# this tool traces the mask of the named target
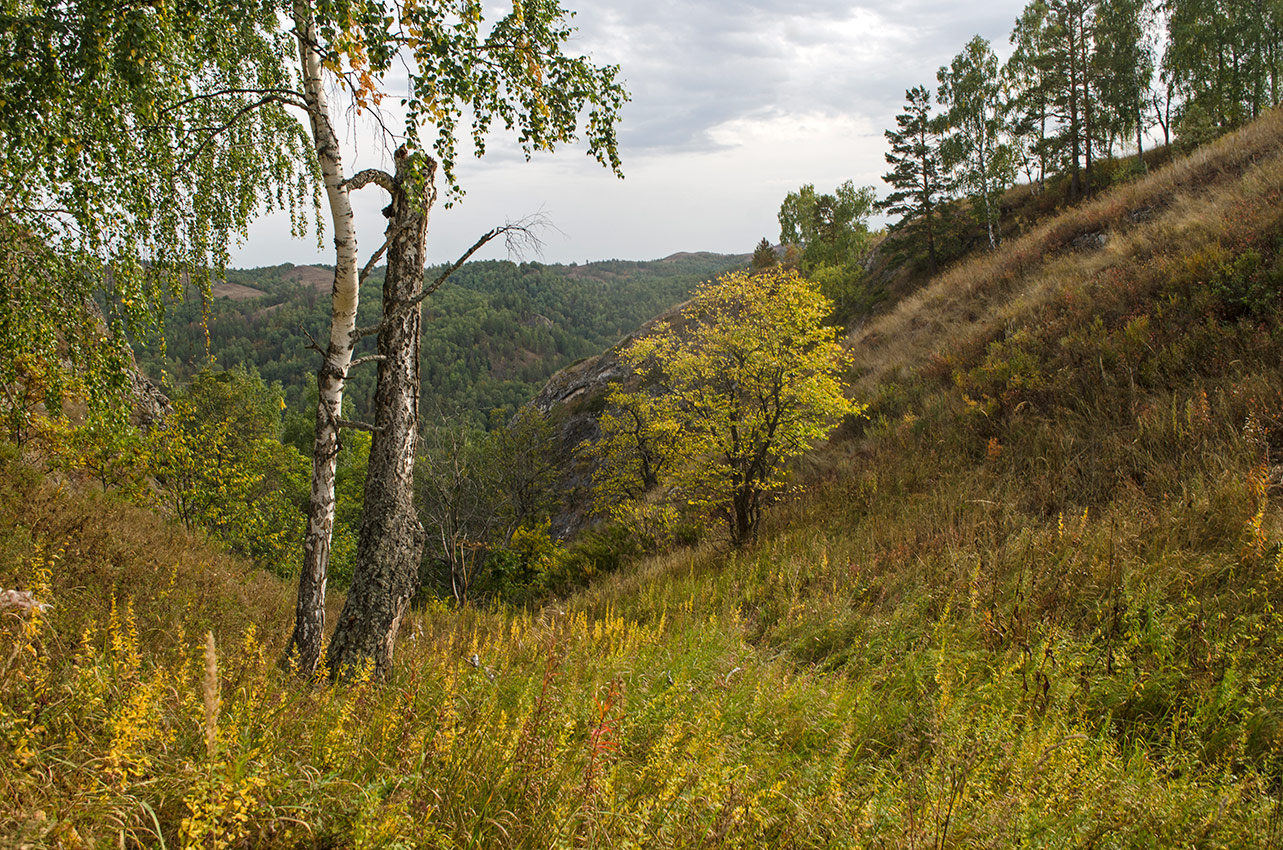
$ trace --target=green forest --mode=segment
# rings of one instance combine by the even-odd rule
[[[1273,848],[1283,837],[1283,95],[1283,5],[1232,0],[1031,0],[1001,44],[951,24],[953,58],[903,53],[918,79],[886,113],[877,160],[849,173],[886,173],[879,187],[763,172],[743,176],[779,189],[772,233],[745,235],[742,254],[697,253],[573,264],[470,259],[491,240],[529,237],[530,221],[491,229],[452,265],[427,265],[432,210],[475,198],[464,154],[498,169],[583,154],[602,181],[654,164],[662,148],[633,148],[629,109],[653,122],[656,62],[614,65],[579,47],[596,32],[652,37],[612,4],[599,28],[555,2],[224,0],[23,0],[0,7],[0,391],[0,845],[18,848]],[[232,251],[258,217],[275,212],[334,252],[316,264],[234,269]],[[731,35],[699,42],[712,58],[780,34],[825,45],[844,30],[813,11],[779,11],[787,29],[746,16]],[[357,171],[344,133],[360,115],[374,115],[386,157]],[[357,192],[380,195],[384,243],[356,242]],[[668,213],[703,215],[714,188],[692,184]],[[686,57],[682,80],[695,92],[698,63]]]
[[[737,264],[747,264],[747,258],[704,254],[680,254],[651,262],[605,261],[572,266],[531,262],[489,261],[468,263],[455,272],[426,305],[422,351],[424,404],[439,416],[463,418],[482,428],[494,418],[505,422],[556,371],[574,360],[601,352],[652,317],[687,298],[696,284]],[[163,324],[163,342],[150,338],[136,348],[139,363],[149,375],[180,387],[206,367],[255,369],[267,383],[280,384],[288,409],[305,416],[315,404],[315,354],[308,342],[323,337],[328,323],[328,277],[311,266],[311,279],[322,278],[323,288],[300,282],[291,267],[229,270],[206,302],[195,293],[169,306]],[[368,368],[349,377],[346,397],[357,415],[371,412],[376,371]],[[377,271],[366,281],[360,325],[376,325],[380,315],[382,275]],[[424,274],[434,280],[445,267],[429,267]],[[369,338],[358,352],[369,354],[375,340]]]

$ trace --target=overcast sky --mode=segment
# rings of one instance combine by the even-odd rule
[[[978,6],[941,0],[904,0],[898,3],[852,3],[829,0],[591,0],[568,0],[580,32],[570,48],[590,55],[597,64],[618,63],[631,95],[618,130],[625,179],[619,180],[585,154],[583,143],[526,161],[499,136],[482,160],[460,158],[458,173],[468,196],[449,211],[439,206],[432,212],[428,250],[431,263],[451,261],[489,227],[541,212],[557,229],[544,232],[541,261],[550,262],[659,258],[680,251],[749,252],[762,236],[778,241],[777,209],[786,193],[807,182],[826,192],[847,179],[885,191],[885,131],[903,106],[905,89],[918,84],[935,84],[935,74],[975,33],[989,39],[1001,57],[1009,55],[1007,38],[1025,0],[993,0]],[[315,239],[291,239],[283,217],[260,219],[233,260],[237,266],[334,262],[332,247],[318,250]],[[385,199],[372,186],[355,195],[361,249],[366,255],[381,245]],[[381,163],[382,147],[366,127],[348,130],[350,170]],[[505,257],[505,249],[497,244],[478,257]]]

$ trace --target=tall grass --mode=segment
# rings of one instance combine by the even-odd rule
[[[999,331],[1010,319],[1064,291],[1095,279],[1111,266],[1142,264],[1152,255],[1183,251],[1187,239],[1215,238],[1222,226],[1208,220],[1233,215],[1238,201],[1275,205],[1283,179],[1283,114],[1276,109],[1238,133],[1223,138],[1139,180],[1120,185],[1037,226],[992,253],[983,253],[950,269],[926,287],[899,302],[894,309],[857,330],[850,338],[862,387],[866,392],[901,369],[912,368],[970,335],[986,339]]]
[[[871,417],[809,463],[802,494],[773,511],[758,545],[731,552],[711,545],[659,555],[545,609],[426,609],[409,616],[390,682],[300,683],[275,666],[290,615],[289,588],[123,504],[39,480],[11,458],[0,459],[0,587],[30,589],[48,608],[0,614],[0,844],[18,847],[1277,847],[1282,843],[1283,517],[1278,508],[1283,427],[1283,324],[1278,303],[1257,287],[1281,266],[1279,120],[1271,118],[1202,157],[1100,200],[943,279],[917,301],[873,324],[860,338]],[[1106,219],[1116,234],[1103,246],[1073,246]]]

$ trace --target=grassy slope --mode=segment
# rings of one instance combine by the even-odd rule
[[[288,590],[258,576],[253,591],[236,589],[245,569],[200,551],[125,508],[11,474],[0,525],[0,586],[39,584],[48,565],[52,608],[35,625],[7,616],[0,675],[0,844],[168,846],[533,847],[847,846],[1252,847],[1280,842],[1282,587],[1277,463],[1283,444],[1283,320],[1271,293],[1283,279],[1283,117],[1272,116],[1228,141],[1031,231],[998,254],[960,265],[856,336],[859,392],[873,400],[872,417],[809,461],[806,494],[773,513],[760,545],[731,555],[711,547],[671,554],[607,579],[560,607],[529,614],[423,611],[405,625],[395,679],[386,687],[294,687],[271,664],[289,620]],[[213,723],[198,635],[209,625],[217,632],[221,702]]]

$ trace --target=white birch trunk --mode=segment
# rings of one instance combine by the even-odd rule
[[[305,98],[334,231],[336,263],[332,292],[330,333],[322,364],[318,372],[318,403],[311,484],[302,571],[300,575],[295,627],[286,655],[287,662],[296,666],[301,676],[314,674],[320,659],[324,625],[326,583],[335,510],[335,474],[339,443],[339,423],[344,383],[356,341],[356,321],[358,302],[358,258],[354,216],[344,178],[339,141],[330,119],[314,22],[307,3],[296,0],[293,7],[294,24],[298,35]]]

